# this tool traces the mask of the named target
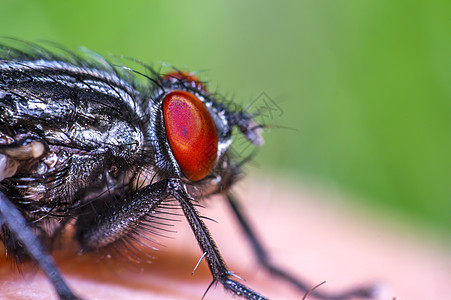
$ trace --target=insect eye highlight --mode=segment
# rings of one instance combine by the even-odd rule
[[[163,101],[163,114],[168,140],[172,151],[182,171],[187,178],[193,181],[197,181],[206,177],[212,169],[216,161],[218,148],[218,138],[216,128],[213,120],[205,105],[194,95],[185,91],[174,91],[166,95]]]

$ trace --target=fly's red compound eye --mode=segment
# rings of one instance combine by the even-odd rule
[[[163,105],[163,110],[165,125],[170,146],[177,161],[185,176],[191,180],[196,181],[203,179],[212,169],[216,160],[218,147],[218,138],[215,125],[213,120],[205,105],[194,95],[188,92],[182,91],[173,91],[164,98]]]

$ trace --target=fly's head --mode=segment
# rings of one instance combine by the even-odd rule
[[[156,152],[156,165],[164,177],[176,177],[181,179],[187,187],[201,190],[201,194],[211,194],[228,188],[237,178],[240,173],[239,167],[234,163],[228,151],[231,145],[233,128],[237,127],[247,140],[258,146],[263,145],[262,128],[249,113],[241,111],[233,111],[223,103],[216,100],[214,95],[206,89],[205,83],[201,82],[192,74],[179,71],[175,71],[161,77],[158,90],[153,101],[148,106],[150,118],[148,135]]]

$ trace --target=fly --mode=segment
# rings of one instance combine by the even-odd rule
[[[233,294],[249,299],[265,299],[265,297],[243,284],[227,267],[216,244],[196,208],[199,202],[214,194],[221,194],[230,205],[262,266],[275,276],[283,279],[305,292],[309,286],[270,262],[266,251],[257,238],[230,190],[241,174],[241,166],[230,152],[232,133],[235,128],[252,144],[259,146],[263,145],[262,131],[264,126],[258,124],[252,115],[242,110],[233,110],[193,74],[176,69],[164,74],[144,65],[145,73],[114,65],[98,55],[81,56],[71,53],[59,54],[29,43],[23,47],[0,46],[0,238],[10,256],[18,261],[33,259],[50,280],[60,299],[76,299],[49,253],[53,242],[67,226],[73,226],[75,239],[83,251],[106,249],[138,239],[149,239],[165,218],[164,208],[173,205],[180,207],[188,221],[207,262],[213,278],[212,283],[220,283]],[[373,292],[372,288],[360,288],[339,295],[314,292],[315,296],[325,299],[370,298]]]

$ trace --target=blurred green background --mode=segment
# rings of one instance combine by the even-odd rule
[[[33,41],[50,40],[71,48],[85,46],[102,54],[123,54],[157,66],[159,62],[166,62],[181,68],[187,67],[191,70],[205,70],[212,87],[246,105],[263,92],[282,110],[267,122],[281,127],[264,135],[267,142],[258,155],[258,171],[280,177],[316,182],[328,189],[332,187],[355,201],[397,218],[406,219],[413,227],[430,228],[447,239],[451,230],[451,121],[451,5],[449,1],[336,0],[268,1],[48,1],[0,1],[0,35]]]

